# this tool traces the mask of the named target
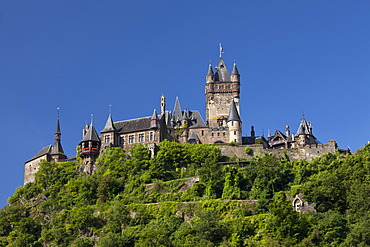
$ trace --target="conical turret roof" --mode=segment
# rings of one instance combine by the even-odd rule
[[[58,117],[57,122],[55,134],[54,144],[51,150],[50,154],[60,154],[65,156],[64,151],[61,144],[61,140],[60,135],[61,137],[60,122]]]
[[[312,135],[311,128],[307,121],[303,118],[302,119],[297,131],[296,136],[303,135]]]
[[[241,120],[237,109],[235,103],[233,99],[231,102],[230,109],[227,121],[229,122],[230,121],[240,121],[241,123]]]
[[[55,139],[54,144],[51,150],[51,154],[60,154],[64,155],[64,151],[61,144],[60,140],[56,140]]]
[[[235,61],[234,63],[232,73],[234,75],[239,75],[239,74]]]
[[[156,109],[154,109],[153,114],[151,120],[158,120],[158,117]]]
[[[214,74],[211,63],[210,62],[207,75],[209,76],[213,76]]]
[[[95,128],[94,127],[92,123],[91,123],[87,132],[83,138],[82,142],[89,141],[93,141],[100,142],[100,139]]]
[[[101,132],[102,133],[109,132],[117,130],[116,129],[113,122],[111,114],[109,114],[107,121],[104,128]]]

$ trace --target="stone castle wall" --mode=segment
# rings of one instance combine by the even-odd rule
[[[248,159],[261,154],[267,153],[271,153],[277,156],[281,156],[285,153],[289,158],[291,160],[305,160],[310,161],[315,158],[320,156],[326,152],[330,152],[335,153],[337,149],[337,145],[335,141],[331,140],[326,144],[318,144],[307,146],[303,146],[298,148],[282,149],[264,149],[262,144],[248,145],[231,146],[227,145],[220,145],[221,154],[227,156],[231,157],[246,158]],[[252,150],[250,154],[247,154],[245,151],[246,147],[248,147]]]

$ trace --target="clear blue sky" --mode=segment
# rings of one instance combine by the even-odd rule
[[[182,107],[200,110],[203,116],[205,107],[204,91],[205,77],[209,59],[215,67],[218,60],[218,43],[222,42],[225,52],[223,56],[230,70],[235,58],[241,77],[241,113],[244,135],[249,134],[250,126],[254,125],[258,135],[279,129],[283,131],[287,123],[295,133],[303,111],[308,121],[312,121],[314,134],[323,143],[335,138],[341,148],[349,147],[354,151],[370,141],[369,90],[370,92],[370,1],[364,0],[256,1],[142,1],[70,1],[27,0],[11,1],[0,0],[0,81],[1,85],[0,114],[1,143],[0,206],[5,205],[7,199],[23,181],[23,164],[43,147],[53,143],[58,105],[61,110],[62,143],[67,156],[75,156],[75,149],[81,138],[81,131],[93,112],[95,125],[98,130],[103,129],[108,113],[108,104],[112,104],[113,117],[115,121],[151,115],[153,108],[159,109],[160,94],[165,94],[168,108],[173,108],[175,96],[179,96]]]

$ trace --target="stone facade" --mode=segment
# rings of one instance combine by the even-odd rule
[[[290,160],[305,160],[310,161],[314,158],[318,157],[327,152],[334,153],[338,151],[337,143],[333,140],[329,140],[327,144],[317,144],[302,146],[294,148],[290,148],[272,149],[270,148],[266,149],[263,144],[243,145],[236,146],[224,145],[219,146],[222,155],[231,157],[246,158],[246,159],[253,158],[254,156],[263,154],[267,153],[271,153],[277,156],[281,156],[286,154]],[[248,155],[246,152],[246,147],[252,151]]]

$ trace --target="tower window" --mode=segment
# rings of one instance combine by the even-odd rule
[[[220,133],[218,131],[217,136],[220,136]]]
[[[236,135],[236,131],[234,131],[234,135]]]
[[[105,143],[110,143],[110,135],[106,135],[105,138]]]
[[[202,136],[204,136],[204,130],[202,130],[201,133]]]

